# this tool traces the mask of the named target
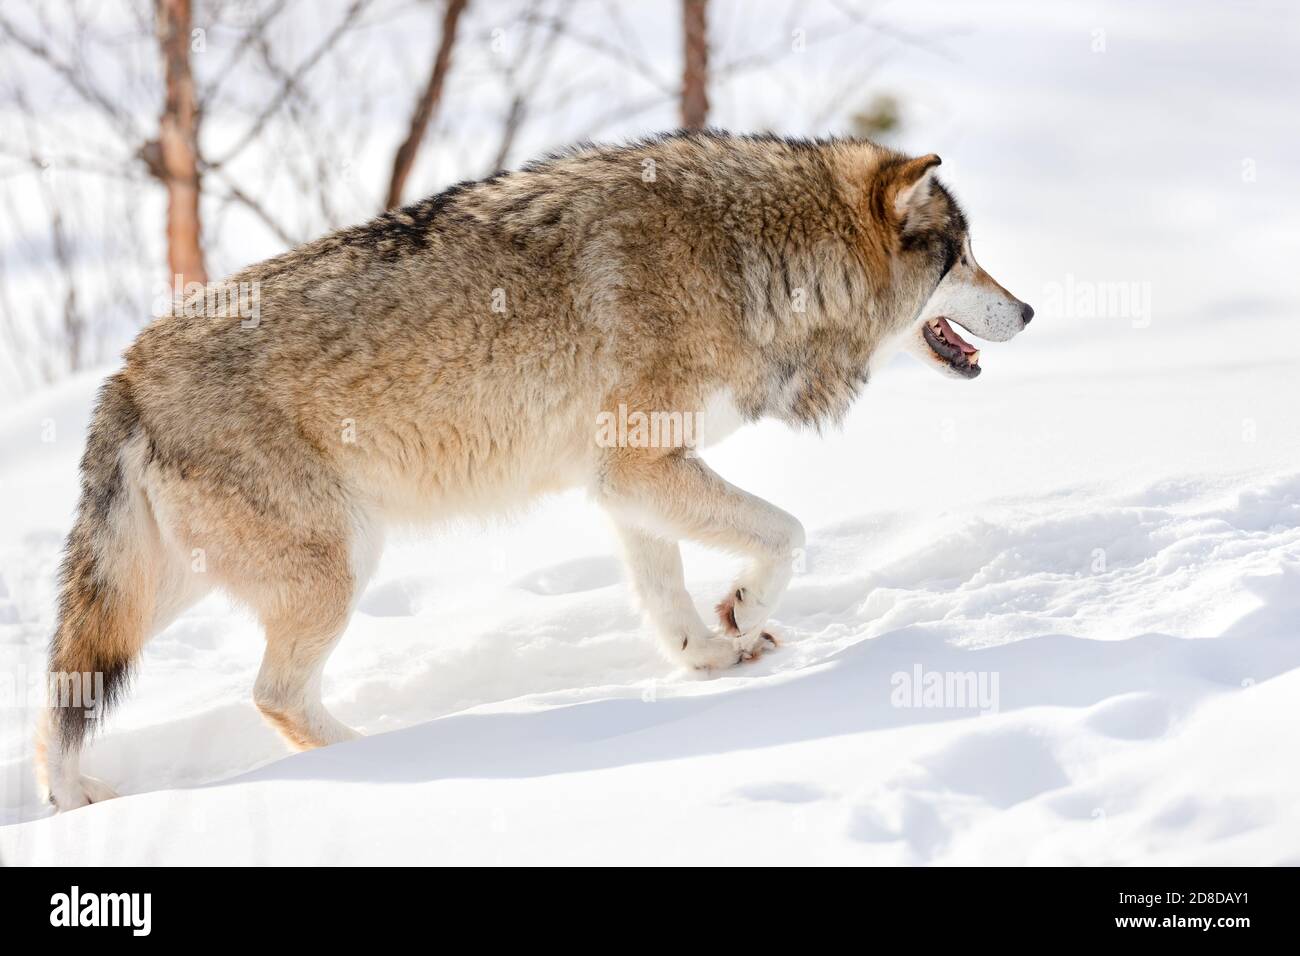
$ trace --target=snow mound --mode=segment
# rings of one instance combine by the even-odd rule
[[[0,649],[10,700],[0,741],[0,857],[6,862],[407,862],[1296,863],[1300,834],[1294,700],[1300,689],[1300,487],[1294,431],[1281,434],[1244,463],[1236,436],[1221,438],[1217,458],[1168,427],[1149,435],[1160,454],[1136,466],[1109,433],[1110,405],[1093,410],[1100,425],[1073,437],[1091,445],[1096,466],[1085,484],[1068,456],[1045,456],[1026,474],[1011,436],[960,443],[960,466],[925,436],[956,392],[905,366],[867,397],[844,434],[820,441],[764,426],[741,433],[710,457],[718,469],[805,516],[811,529],[806,560],[775,620],[784,646],[754,663],[710,677],[670,670],[641,629],[608,531],[579,494],[557,497],[513,525],[444,528],[391,546],[326,674],[326,704],[368,735],[363,741],[289,757],[248,701],[261,647],[255,623],[217,597],[204,601],[148,646],[132,696],[87,754],[86,769],[119,787],[123,798],[54,818],[37,802],[31,781],[32,685],[51,629],[55,568],[76,493],[75,463],[97,376],[86,376],[0,419],[0,436],[17,452],[0,466],[0,487],[24,497],[0,535]],[[730,560],[688,548],[688,578],[703,612],[729,584]],[[963,393],[962,420],[978,423],[1024,381],[994,377]],[[1019,417],[1015,434],[1031,436],[1068,412],[1069,395],[1054,391]],[[1289,375],[1283,362],[1259,386],[1284,393]],[[938,507],[927,483],[936,475],[946,489]],[[881,466],[879,449],[905,449]],[[1106,402],[1131,400],[1117,387]],[[761,467],[775,453],[783,469]]]

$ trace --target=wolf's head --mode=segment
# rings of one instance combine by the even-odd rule
[[[933,174],[941,159],[934,154],[914,159],[893,158],[880,166],[876,180],[875,214],[886,219],[886,232],[895,238],[894,269],[907,291],[907,311],[922,303],[900,334],[903,348],[945,375],[972,379],[981,373],[979,350],[960,336],[955,327],[984,339],[1001,343],[1019,333],[1033,317],[1033,308],[1011,295],[976,262],[972,253],[967,222],[955,199]]]

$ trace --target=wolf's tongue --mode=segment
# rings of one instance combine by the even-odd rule
[[[965,355],[975,354],[979,350],[959,336],[945,318],[938,318],[936,321],[947,341],[959,347]]]

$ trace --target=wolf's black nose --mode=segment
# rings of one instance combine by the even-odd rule
[[[1022,304],[1022,322],[1026,325],[1031,321],[1035,313],[1033,308],[1028,304]]]

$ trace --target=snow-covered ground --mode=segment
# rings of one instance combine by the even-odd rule
[[[776,618],[782,649],[714,678],[672,671],[639,626],[604,519],[578,494],[554,497],[512,523],[436,528],[394,541],[326,675],[326,704],[367,739],[290,757],[250,704],[262,642],[255,623],[214,596],[149,645],[131,696],[87,754],[86,769],[118,787],[123,798],[53,818],[36,800],[31,778],[29,685],[39,680],[53,619],[54,573],[76,495],[75,465],[98,372],[30,397],[0,418],[0,862],[403,862],[1300,863],[1300,422],[1297,418],[1295,238],[1300,232],[1294,5],[1001,3],[884,5],[882,16],[950,50],[950,57],[915,48],[882,64],[878,81],[916,111],[903,145],[944,156],[943,174],[970,211],[979,261],[1040,313],[1023,337],[984,349],[980,379],[954,383],[900,358],[873,383],[843,430],[818,437],[765,424],[741,431],[705,456],[719,473],[797,514],[810,531],[806,560]],[[813,132],[763,112],[767,94],[735,89],[717,99],[722,124]],[[687,548],[688,583],[705,611],[731,582],[731,560]]]
[[[820,439],[765,425],[734,435],[710,457],[716,469],[803,516],[811,529],[806,561],[777,617],[783,649],[711,679],[674,671],[657,658],[630,605],[609,532],[580,495],[558,497],[511,526],[442,529],[392,547],[327,675],[327,703],[371,738],[287,758],[248,700],[261,646],[255,625],[212,598],[149,645],[133,695],[89,753],[87,769],[120,787],[124,798],[50,819],[34,799],[24,721],[6,719],[0,761],[5,813],[0,852],[6,862],[1006,862],[1300,862],[1296,700],[1300,690],[1300,446],[1292,359],[1256,345],[1286,333],[1285,322],[1240,322],[1227,342],[1218,324],[1188,325],[1172,354],[1150,330],[1103,331],[1061,319],[985,353],[985,376],[955,383],[905,363],[882,374],[844,431]],[[0,469],[9,512],[0,552],[0,621],[6,672],[37,674],[51,623],[53,571],[75,492],[74,461],[95,378],[89,375],[22,407],[0,427],[0,447],[27,449]],[[703,608],[727,587],[730,562],[691,550],[687,573]],[[927,697],[927,681],[970,674],[972,697]],[[1131,347],[1121,362],[1107,356],[1126,337]]]

